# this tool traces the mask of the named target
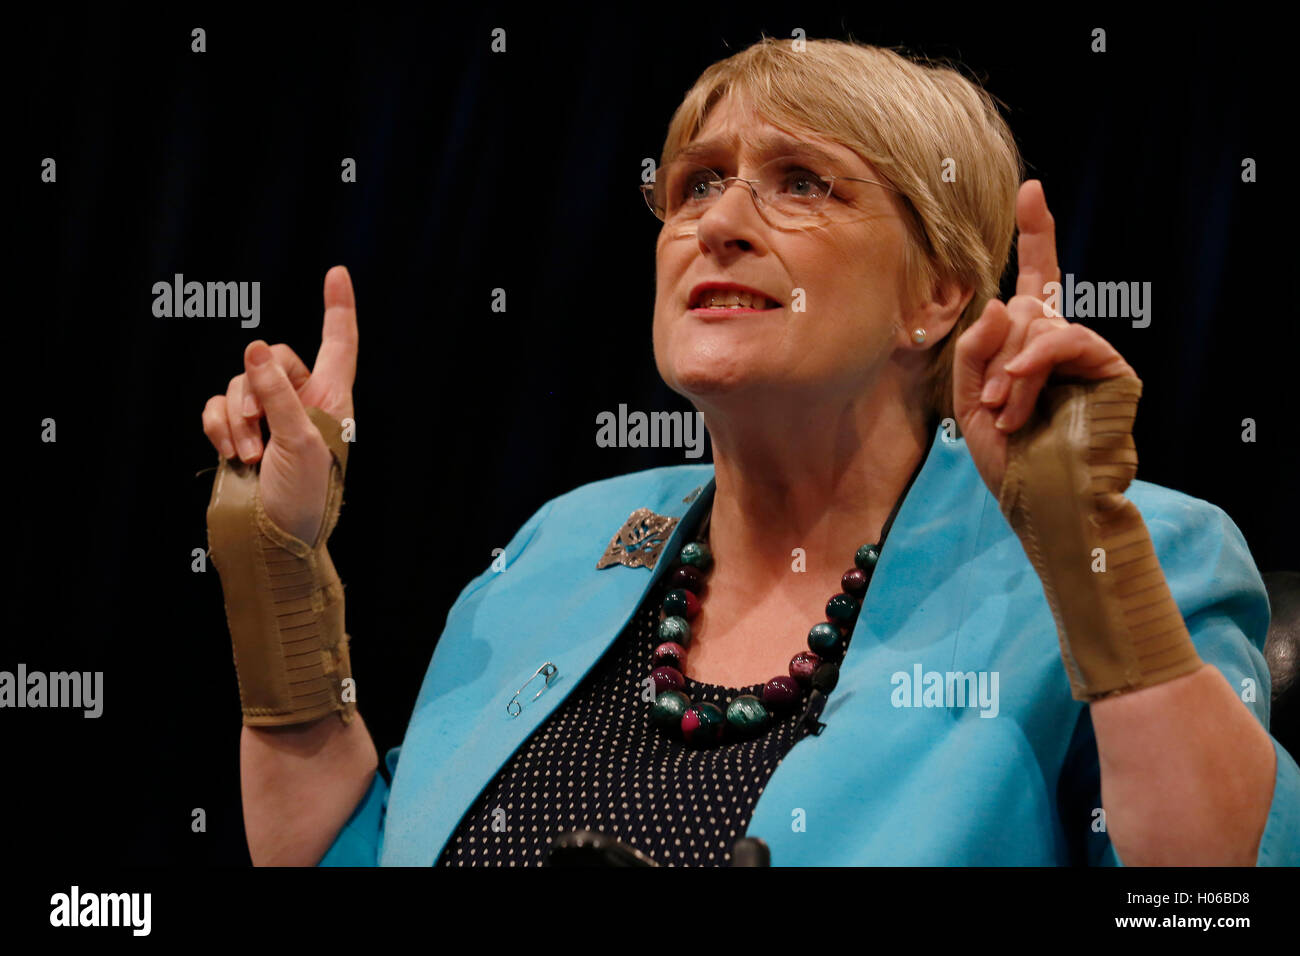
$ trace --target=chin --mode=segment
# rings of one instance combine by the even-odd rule
[[[672,328],[664,341],[656,335],[655,356],[660,375],[672,390],[690,399],[744,392],[772,381],[774,349],[780,345],[769,335],[755,334],[757,330],[727,323],[696,324],[683,321]]]
[[[742,393],[759,385],[768,379],[766,371],[748,357],[729,352],[721,354],[702,350],[691,350],[690,354],[671,362],[668,368],[661,368],[661,373],[671,388],[688,399]]]

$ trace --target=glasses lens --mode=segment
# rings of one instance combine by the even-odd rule
[[[764,164],[756,174],[759,181],[757,188],[762,205],[780,220],[797,221],[816,217],[831,191],[831,184],[816,172],[806,167],[806,161],[798,157],[781,157]]]
[[[660,218],[666,221],[671,219],[698,218],[716,197],[716,190],[708,184],[721,178],[715,170],[693,163],[678,161],[659,168],[653,186],[644,190],[651,209]]]

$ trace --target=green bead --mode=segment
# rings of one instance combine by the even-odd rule
[[[689,624],[685,618],[678,616],[668,616],[660,623],[658,631],[659,642],[674,642],[684,647],[690,647],[691,633]]]
[[[695,566],[702,572],[708,570],[712,562],[712,557],[707,545],[702,542],[690,542],[683,547],[679,555],[680,564]]]
[[[657,725],[676,729],[680,727],[681,719],[691,704],[690,698],[679,690],[668,690],[657,694],[650,711],[651,720]]]
[[[858,550],[855,555],[855,563],[858,568],[869,574],[873,571],[876,564],[880,556],[880,548],[875,544],[864,544]]]
[[[826,609],[826,614],[829,620],[852,629],[861,606],[859,602],[849,594],[841,593],[832,597],[828,602]]]
[[[707,701],[690,705],[683,716],[680,724],[683,735],[688,742],[706,745],[718,742],[721,738],[726,721],[723,712],[715,705]]]
[[[768,712],[760,700],[752,695],[741,695],[732,700],[727,709],[726,716],[727,721],[734,729],[743,733],[749,733],[754,732],[762,728],[768,719]]]
[[[809,649],[823,658],[832,659],[839,657],[843,652],[846,641],[842,631],[836,625],[829,623],[819,623],[811,628],[808,637]]]

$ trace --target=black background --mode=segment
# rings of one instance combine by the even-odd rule
[[[1274,128],[1291,124],[1285,52],[1272,49],[1277,27],[1259,18],[1144,23],[1133,14],[995,10],[958,15],[924,4],[890,14],[864,3],[846,12],[656,4],[620,14],[551,8],[523,15],[487,5],[419,15],[301,18],[58,14],[17,24],[9,40],[15,251],[7,264],[9,556],[0,669],[105,671],[104,717],[57,710],[0,712],[7,849],[31,860],[161,864],[245,864],[238,777],[239,701],[217,574],[191,572],[191,550],[202,546],[215,455],[200,427],[202,405],[242,369],[242,349],[253,337],[289,344],[311,365],[320,339],[322,276],[335,263],[349,266],[357,295],[361,346],[346,508],[329,547],[342,574],[361,706],[381,754],[399,742],[446,612],[458,592],[545,500],[591,480],[686,460],[679,449],[598,449],[594,421],[600,410],[690,408],[659,381],[650,344],[656,223],[637,193],[642,158],[658,156],[671,112],[705,66],[767,35],[847,38],[960,60],[997,96],[1057,220],[1061,270],[1089,280],[1152,282],[1153,322],[1144,330],[1117,319],[1093,320],[1146,382],[1136,431],[1143,478],[1216,502],[1240,525],[1262,571],[1296,568],[1294,334],[1289,247],[1274,238],[1294,184]],[[262,326],[245,331],[236,319],[155,319],[152,285],[179,272],[199,281],[261,281]],[[356,158],[359,182],[340,183],[341,158]],[[1241,183],[1242,158],[1258,160],[1259,183]],[[1107,29],[1108,52],[1090,53],[1091,29]],[[57,159],[58,184],[39,181],[44,157]],[[207,53],[190,52],[192,27],[207,29]],[[490,52],[490,31],[507,29],[507,53]],[[40,442],[40,421],[57,420],[57,443]],[[190,832],[193,808],[207,810],[207,833]],[[489,309],[495,287],[507,289],[507,313]],[[1257,442],[1242,443],[1242,419],[1257,421]]]

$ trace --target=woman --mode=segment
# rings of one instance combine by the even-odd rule
[[[1131,420],[1140,385],[1128,363],[1097,334],[1052,315],[1044,302],[1058,278],[1053,224],[1040,183],[1024,182],[1013,138],[986,95],[958,74],[854,43],[763,41],[707,70],[676,112],[647,201],[659,217],[654,352],[662,378],[705,415],[715,464],[656,469],[585,486],[545,504],[452,606],[402,747],[389,753],[385,780],[351,692],[340,591],[325,549],[342,482],[358,336],[350,281],[341,266],[326,275],[324,344],[312,372],[285,346],[249,345],[244,372],[204,409],[204,430],[224,457],[208,518],[235,644],[245,715],[241,754],[247,835],[255,863],[536,865],[563,831],[599,829],[665,865],[724,865],[745,833],[767,841],[773,864],[1246,864],[1300,862],[1300,769],[1265,731],[1267,699],[1243,704],[1236,687],[1268,684],[1260,649],[1269,612],[1262,584],[1236,527],[1214,506],[1132,479]],[[1004,304],[995,297],[1016,226],[1020,230],[1017,294]]]

